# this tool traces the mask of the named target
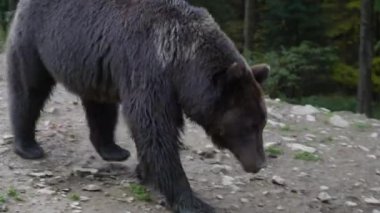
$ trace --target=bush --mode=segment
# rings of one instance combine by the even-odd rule
[[[288,97],[299,97],[314,94],[321,94],[333,91],[333,81],[331,77],[331,71],[333,66],[337,60],[334,49],[327,47],[321,47],[310,42],[304,41],[298,46],[283,50],[279,52],[271,52],[264,54],[254,54],[252,61],[256,63],[267,63],[271,65],[272,69],[271,75],[265,86],[270,96],[275,97],[287,96]]]

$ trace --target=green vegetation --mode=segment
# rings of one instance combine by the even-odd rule
[[[0,194],[0,205],[5,203],[6,201],[6,199],[4,195]]]
[[[354,125],[355,128],[361,131],[365,131],[365,130],[370,128],[372,126],[368,123],[359,122],[355,122]]]
[[[139,184],[133,183],[131,183],[129,187],[130,190],[135,198],[141,201],[149,202],[153,201],[152,200],[150,193],[146,188],[145,186]]]
[[[13,199],[17,201],[22,201],[21,196],[20,198],[20,193],[12,186],[8,189],[7,194],[8,197]]]
[[[299,160],[308,161],[312,162],[319,161],[320,159],[320,157],[318,155],[307,152],[297,152],[294,157],[294,159]]]
[[[267,152],[270,157],[277,157],[283,154],[284,152],[281,148],[281,147],[274,145],[267,147],[265,151]]]
[[[80,196],[76,194],[71,194],[69,197],[70,200],[75,201],[80,201]]]

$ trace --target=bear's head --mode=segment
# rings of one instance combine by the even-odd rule
[[[265,166],[265,155],[263,145],[263,130],[266,124],[267,114],[261,87],[261,83],[267,78],[270,70],[269,66],[265,64],[256,65],[250,68],[244,64],[240,64],[236,62],[231,65],[225,70],[219,73],[215,74],[213,81],[221,90],[221,97],[216,106],[209,127],[206,131],[211,137],[214,144],[221,148],[229,149],[241,163],[245,171],[255,173]]]

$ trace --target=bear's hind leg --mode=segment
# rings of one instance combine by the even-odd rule
[[[94,147],[99,154],[104,160],[109,161],[123,161],[129,158],[130,152],[122,148],[115,143],[114,137],[114,133],[117,122],[118,110],[118,104],[110,103],[101,103],[93,101],[87,100],[82,100],[83,104],[86,114],[87,120],[90,130],[90,139]]]
[[[8,77],[8,84],[10,107],[9,105],[11,122],[13,133],[15,138],[14,147],[16,153],[23,158],[28,159],[41,159],[44,155],[43,150],[35,140],[35,131],[36,123],[39,117],[44,104],[56,82],[53,79],[44,67],[37,54],[31,47],[27,48],[22,48],[10,47],[7,53]]]

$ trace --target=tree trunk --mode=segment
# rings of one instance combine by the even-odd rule
[[[245,4],[244,23],[244,55],[246,55],[251,51],[253,50],[254,29],[254,11],[256,6],[255,2],[256,4],[255,0],[245,0]]]
[[[358,113],[362,113],[367,115],[369,118],[371,115],[371,103],[372,93],[371,89],[372,85],[371,74],[371,65],[373,52],[372,37],[372,32],[373,4],[373,0],[361,0],[361,17],[360,36],[359,59],[359,72],[358,97],[358,105],[357,109]]]

